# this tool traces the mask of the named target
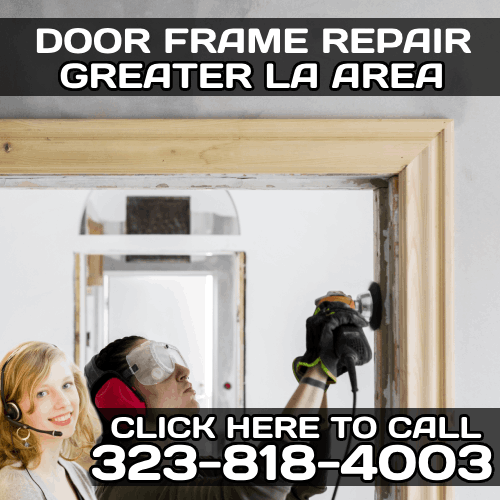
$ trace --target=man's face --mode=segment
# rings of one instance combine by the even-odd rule
[[[176,363],[174,372],[165,380],[155,385],[144,385],[134,379],[134,384],[143,396],[148,408],[198,408],[199,404],[195,398],[196,393],[188,379],[190,372],[188,368]]]

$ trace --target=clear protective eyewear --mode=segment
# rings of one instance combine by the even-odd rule
[[[175,370],[175,364],[179,364],[183,366],[189,367],[180,352],[176,347],[166,343],[148,340],[144,342],[130,352],[126,357],[129,369],[124,373],[125,377],[134,375],[141,384],[146,385],[155,385],[169,378]]]

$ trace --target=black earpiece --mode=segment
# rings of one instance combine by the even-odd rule
[[[8,418],[9,420],[20,421],[22,416],[22,413],[20,409],[15,402],[7,402],[4,407],[5,407],[5,414]]]
[[[5,416],[8,420],[17,422],[22,418],[22,413],[18,405],[14,402],[7,402],[5,398],[4,388],[4,384],[5,370],[9,362],[10,362],[17,352],[17,351],[9,357],[5,363],[2,368],[1,375],[1,398]]]

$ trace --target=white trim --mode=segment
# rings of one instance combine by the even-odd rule
[[[330,176],[319,174],[225,174],[200,174],[134,175],[63,175],[59,176],[49,175],[0,175],[0,189],[5,188],[41,189],[46,188],[77,189],[146,189],[165,190],[228,189],[277,189],[281,190],[300,189],[348,189],[353,190],[366,189],[371,190],[381,187],[386,187],[388,178],[393,174],[368,175],[364,174],[350,174]]]
[[[109,276],[107,276],[107,273],[103,272],[103,317],[104,315],[103,322],[103,329],[102,346],[98,346],[101,349],[106,346],[109,342]]]
[[[217,315],[214,311],[216,287],[216,280],[214,274],[209,274],[206,281],[205,290],[206,303],[205,306],[205,328],[206,336],[205,341],[207,346],[205,356],[206,373],[205,382],[205,393],[208,400],[208,407],[212,407],[213,403],[214,372],[215,374],[217,367],[214,358],[214,343],[216,327],[215,323]]]
[[[125,270],[104,270],[104,276],[108,275],[113,277],[126,276],[124,277],[141,276],[151,276],[149,277],[168,276],[173,277],[177,276],[181,277],[188,276],[213,276],[214,272],[202,270],[197,271],[187,270],[186,271],[180,270],[165,271],[147,270],[133,270],[129,271]]]
[[[221,235],[81,235],[76,238],[76,251],[84,254],[115,255],[191,255],[226,254],[243,251],[244,245],[244,239],[238,235],[231,236]]]
[[[80,286],[80,310],[79,319],[80,335],[79,344],[80,342],[79,358],[78,362],[80,367],[84,367],[86,362],[86,339],[87,335],[86,320],[86,315],[87,309],[86,305],[87,289],[87,262],[86,255],[79,253],[80,278],[79,282]]]

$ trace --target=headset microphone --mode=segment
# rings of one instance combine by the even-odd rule
[[[34,427],[28,425],[14,420],[7,415],[5,415],[6,418],[11,424],[20,428],[33,430],[39,433],[42,433],[51,435],[56,437],[60,437],[64,434],[60,431],[48,431],[34,428]]]

